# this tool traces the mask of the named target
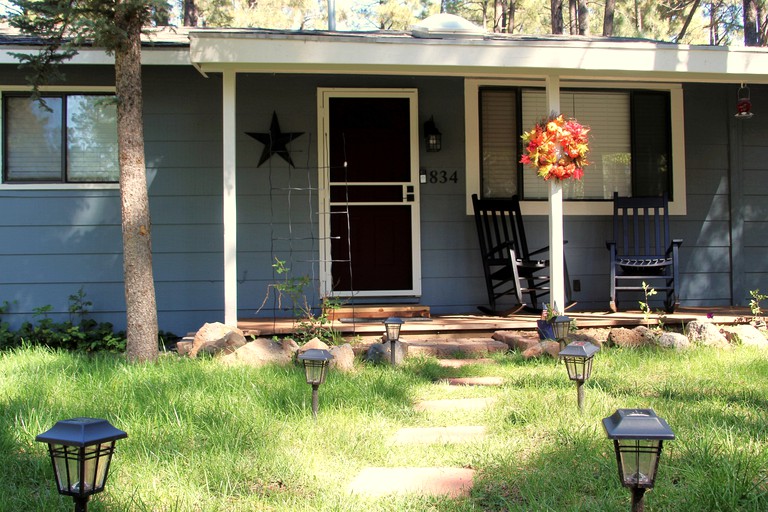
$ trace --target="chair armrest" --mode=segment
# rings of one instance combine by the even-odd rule
[[[683,242],[683,239],[673,239],[669,248],[667,249],[666,254],[667,256],[674,252],[676,252]]]
[[[529,256],[549,251],[549,246],[546,246],[536,250],[529,253]],[[568,242],[569,241],[565,240],[564,239],[563,244],[567,244]]]
[[[616,246],[616,242],[614,241],[606,241],[606,248],[610,250],[611,248],[615,248]]]

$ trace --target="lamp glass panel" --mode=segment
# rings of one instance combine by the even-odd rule
[[[392,323],[390,324],[386,324],[387,337],[389,341],[395,341],[399,339],[399,334],[401,327],[401,323]]]
[[[325,370],[327,365],[327,361],[322,361],[304,360],[305,370],[307,383],[313,385],[319,385],[323,383],[325,379]]]
[[[653,487],[662,444],[661,440],[634,440],[622,439],[617,441],[622,484],[628,487],[649,488]]]
[[[79,448],[75,447],[57,444],[50,444],[50,449],[54,467],[57,486],[60,493],[71,494],[80,494],[80,471]]]
[[[586,381],[590,377],[592,365],[592,357],[587,358],[583,357],[563,357],[570,380]]]
[[[85,479],[92,488],[92,492],[98,492],[103,490],[110,460],[113,450],[114,442],[110,442],[85,447],[85,459],[84,463],[85,467]]]
[[[552,322],[553,329],[556,339],[566,339],[570,325],[570,321],[565,322]]]

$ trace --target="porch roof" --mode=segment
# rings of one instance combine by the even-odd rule
[[[768,83],[768,51],[764,48],[685,45],[615,38],[564,36],[529,36],[490,34],[473,39],[427,39],[400,32],[297,32],[266,30],[229,29],[225,30],[191,30],[190,35],[190,61],[203,72],[275,72],[355,74],[390,74],[495,77],[525,76],[538,77],[557,75],[562,79],[619,79],[641,78],[652,81],[748,83]]]

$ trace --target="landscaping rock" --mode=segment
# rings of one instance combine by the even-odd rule
[[[391,361],[391,342],[387,341],[380,343],[376,343],[370,346],[366,354],[365,361],[376,364],[383,363],[389,364]],[[407,348],[399,339],[395,343],[395,364],[402,364],[406,354]]]
[[[695,320],[687,323],[686,330],[688,339],[693,343],[719,348],[729,348],[730,346],[727,340],[718,327],[711,323]]]
[[[523,352],[522,355],[524,359],[530,359],[549,355],[555,358],[559,356],[560,347],[558,342],[550,341],[541,341],[536,345],[531,347]]]
[[[749,346],[756,346],[762,348],[768,348],[768,341],[762,333],[758,329],[751,325],[731,325],[723,328],[723,334],[728,341],[733,345],[738,343]]]
[[[221,357],[222,362],[229,365],[236,364],[244,364],[252,366],[263,366],[269,364],[279,364],[283,365],[290,364],[299,348],[295,341],[291,339],[284,339],[280,343],[264,338],[259,338],[251,342],[247,343],[232,353]]]
[[[206,353],[216,353],[224,351],[228,353],[234,352],[238,348],[245,344],[245,339],[242,331],[236,327],[228,326],[224,324],[216,322],[217,323],[206,323],[196,333],[189,353],[190,357],[195,357],[202,350]],[[233,336],[227,336],[231,333],[237,334]]]
[[[300,354],[305,352],[308,350],[312,349],[329,350],[329,346],[318,338],[316,336],[300,347],[298,353]]]
[[[534,346],[539,344],[540,340],[537,335],[531,333],[516,331],[496,331],[492,337],[495,340],[504,343],[512,350],[516,350],[525,351]]]
[[[677,350],[684,350],[690,348],[691,344],[689,339],[683,334],[672,332],[664,332],[656,338],[657,345],[664,348],[669,348]]]
[[[601,328],[586,328],[584,329],[579,329],[575,332],[570,334],[569,339],[571,341],[587,341],[599,347],[608,343],[609,329]]]
[[[338,371],[347,372],[354,370],[354,353],[351,344],[347,343],[339,346],[330,347],[330,352],[333,356],[329,367]]]
[[[645,336],[645,331],[634,329],[620,328],[612,328],[608,336],[609,344],[618,346],[624,348],[635,348],[647,344],[647,340]]]

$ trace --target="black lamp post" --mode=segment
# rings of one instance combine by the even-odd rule
[[[36,441],[47,443],[59,494],[72,496],[75,504],[74,512],[86,512],[88,501],[91,495],[103,491],[114,449],[115,441],[127,437],[127,433],[112,426],[107,420],[81,417],[72,419],[59,421],[49,430],[36,436]]]
[[[584,392],[583,385],[585,381],[589,379],[591,373],[593,357],[599,349],[590,342],[578,341],[571,343],[559,352],[559,357],[564,361],[570,380],[576,381],[578,406],[580,412],[584,411]]]
[[[387,338],[390,342],[391,354],[391,365],[396,366],[396,352],[395,350],[396,344],[399,339],[400,332],[403,322],[400,318],[394,317],[389,317],[384,322],[386,330],[386,334]]]
[[[675,436],[668,424],[651,409],[619,409],[611,416],[603,419],[603,425],[608,438],[613,440],[617,461],[620,480],[623,486],[630,488],[632,492],[631,512],[643,512],[644,508],[643,497],[646,490],[654,486],[660,457],[664,440],[674,440]]]
[[[563,350],[566,344],[567,338],[571,323],[571,319],[566,316],[556,316],[549,321],[552,325],[554,334],[560,345],[560,349]]]
[[[309,349],[298,356],[298,360],[302,361],[304,366],[306,378],[306,382],[312,386],[312,408],[313,418],[317,420],[318,405],[319,401],[318,396],[318,389],[320,385],[324,383],[327,373],[328,365],[333,356],[328,350],[320,349]]]

